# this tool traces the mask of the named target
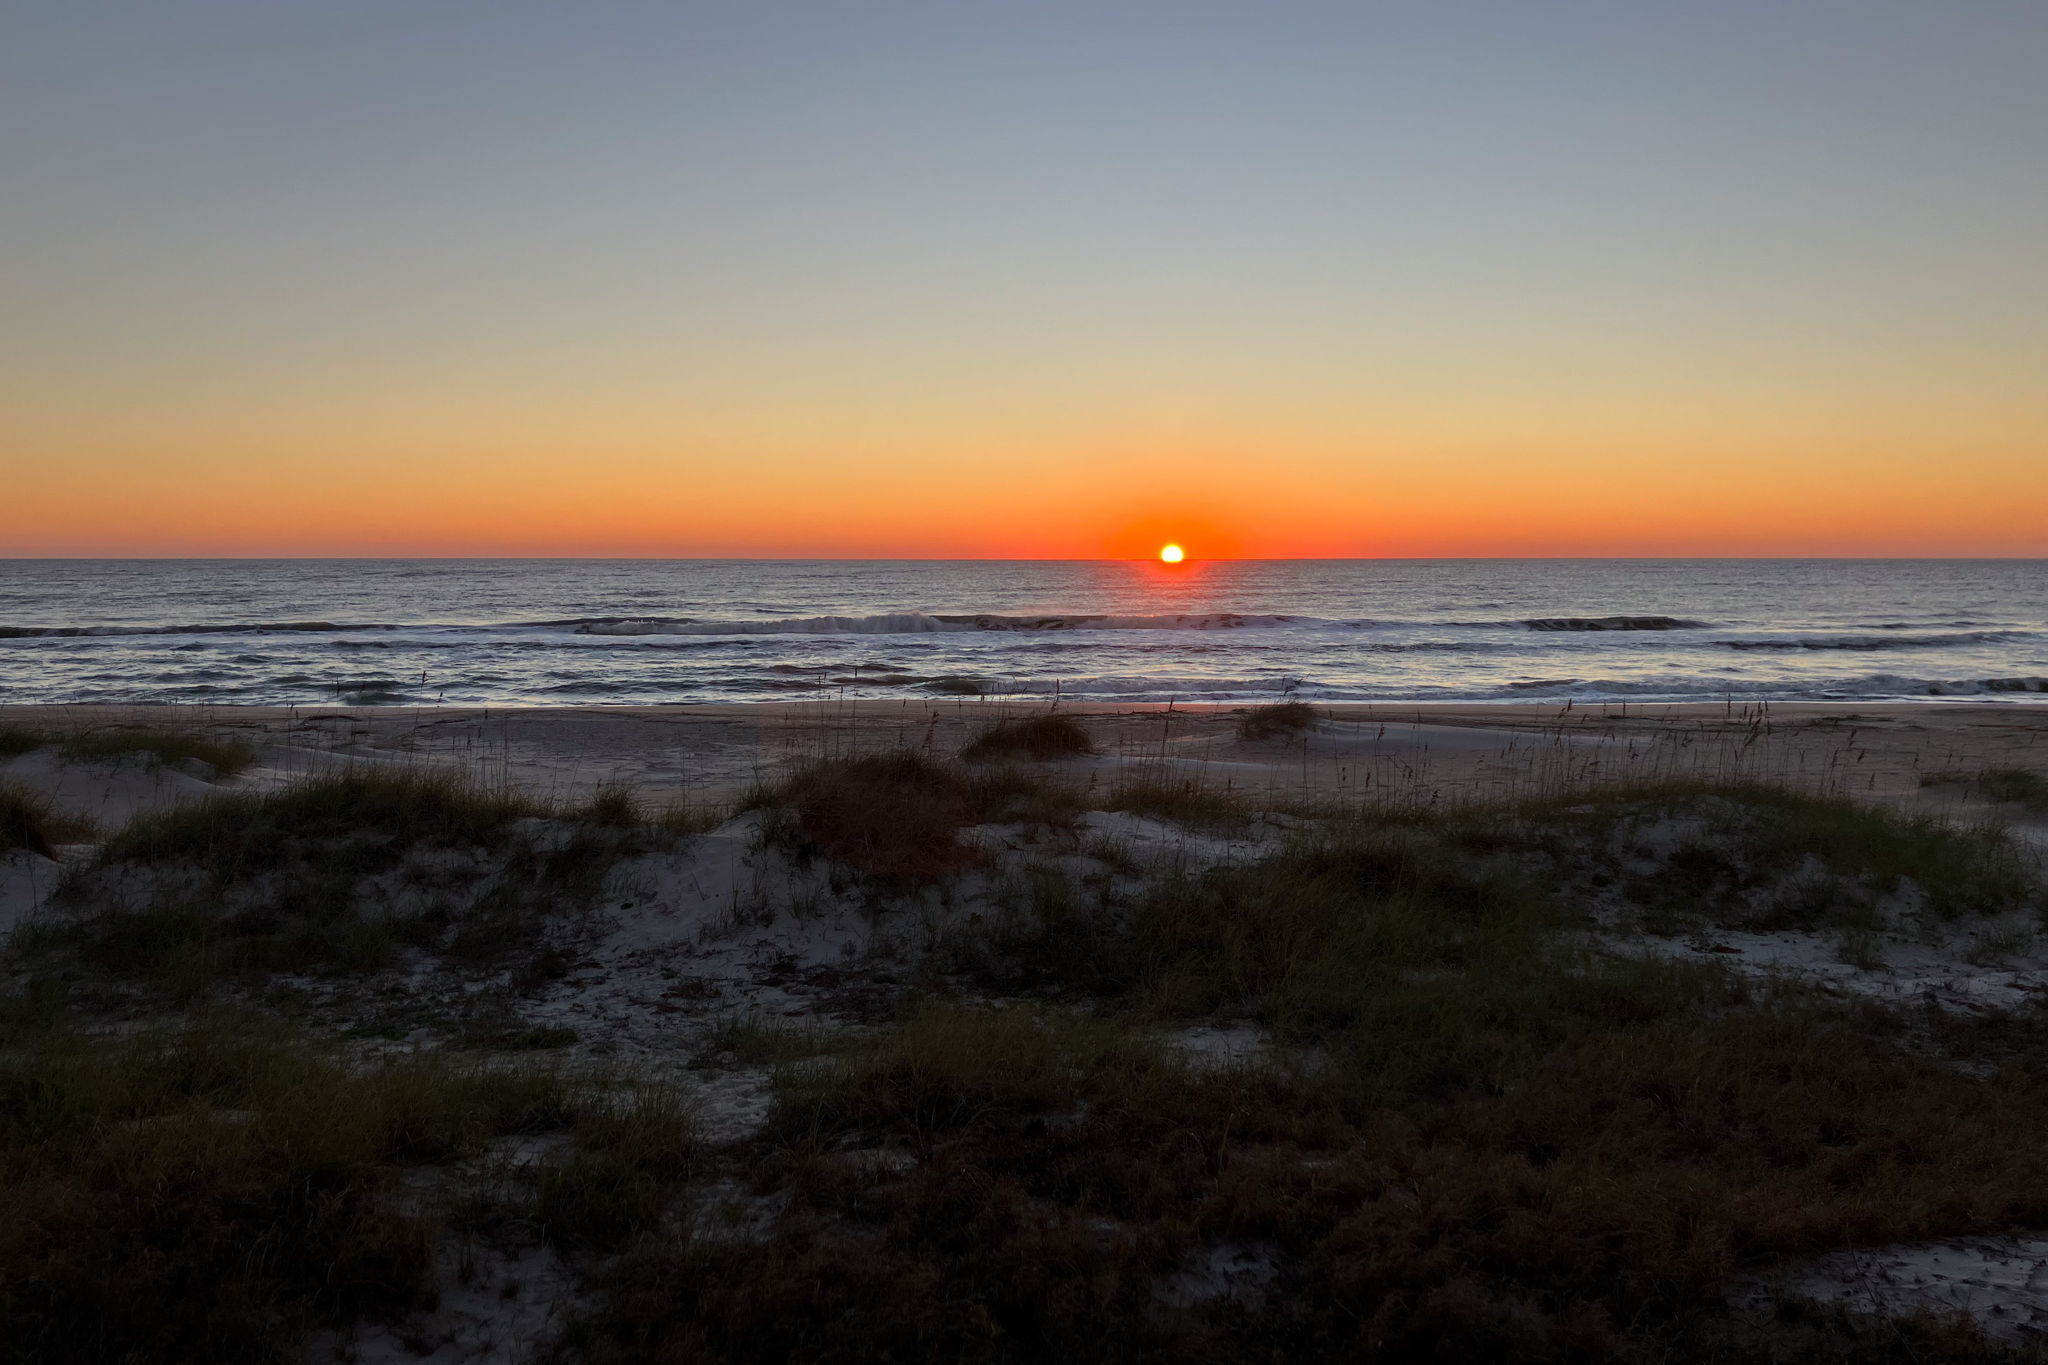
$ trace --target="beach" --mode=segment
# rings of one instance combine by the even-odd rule
[[[903,1277],[935,1276],[975,1303],[1021,1265],[1096,1278],[1147,1305],[1123,1339],[1167,1351],[1268,1341],[1342,1298],[1304,1248],[1350,1274],[1412,1239],[1442,1237],[1517,1199],[1546,1247],[1578,1217],[1627,1237],[1693,1305],[1668,1329],[1619,1331],[1617,1350],[1781,1334],[1785,1303],[1835,1306],[1891,1328],[1923,1309],[1946,1315],[1931,1342],[2025,1344],[2048,1327],[2034,1177],[2048,1096],[2017,1076],[2048,981],[2041,860],[2048,843],[2048,705],[2021,702],[1545,705],[1067,704],[967,699],[552,707],[0,707],[0,794],[14,803],[0,878],[0,994],[24,1085],[85,1087],[127,1116],[76,1141],[89,1154],[145,1123],[171,1145],[247,1122],[247,1181],[292,1180],[306,1123],[366,1145],[344,1182],[373,1243],[413,1268],[375,1272],[412,1296],[307,1332],[308,1360],[534,1360],[525,1346],[595,1331],[596,1359],[631,1360],[642,1332],[703,1332],[705,1305],[770,1338],[809,1312],[841,1317]],[[1393,1171],[1443,1187],[1362,1232],[1340,1217]],[[1918,1145],[1881,1165],[1887,1212],[1840,1165],[1873,1140]],[[1696,1227],[1639,1222],[1672,1199],[1663,1181],[1694,1190]],[[1415,1281],[1525,1246],[1503,1231]],[[944,1202],[959,1181],[982,1220],[955,1234]],[[889,1296],[863,1354],[908,1330]],[[401,1158],[396,1133],[444,1132],[431,1158]],[[1135,1205],[1080,1171],[1156,1190]],[[1612,1290],[1591,1270],[1568,1290],[1589,1303]],[[1555,1330],[1536,1319],[1509,1336],[1542,1347]],[[1112,1329],[1077,1307],[1061,1331]],[[1530,1165],[1526,1145],[1587,1156]]]
[[[1110,783],[1121,770],[1162,768],[1254,800],[1352,801],[1526,795],[1578,782],[1647,782],[1679,777],[1780,782],[1913,804],[1952,801],[1954,785],[1930,779],[2005,765],[2048,770],[2048,702],[1684,704],[1332,704],[1315,706],[1313,726],[1255,740],[1238,734],[1249,706],[1025,702],[963,699],[574,707],[279,707],[23,706],[0,708],[0,724],[64,734],[161,726],[248,743],[260,754],[242,782],[268,786],[354,764],[446,767],[545,797],[580,797],[618,783],[655,802],[723,802],[807,759],[903,747],[950,758],[991,724],[1057,711],[1083,725],[1099,752],[1060,765],[1063,773],[1084,782]],[[74,771],[61,798],[87,816],[145,801],[137,773],[108,773],[102,795]]]

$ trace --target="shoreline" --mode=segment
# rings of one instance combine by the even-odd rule
[[[1247,738],[1238,727],[1252,708],[1225,704],[1067,703],[1056,708],[1087,731],[1091,752],[1041,766],[1083,786],[1113,783],[1140,771],[1273,803],[1379,800],[1389,797],[1496,799],[1572,785],[1692,780],[1765,782],[1914,803],[1943,796],[1953,777],[2013,766],[2048,773],[2048,701],[1952,705],[1809,702],[1737,705],[1701,703],[1371,703],[1311,704],[1310,724],[1282,735]],[[515,707],[249,707],[194,705],[0,705],[0,732],[41,733],[54,742],[125,729],[194,732],[246,747],[254,760],[230,785],[273,786],[354,764],[435,765],[532,792],[576,798],[620,784],[659,801],[726,802],[807,760],[903,748],[952,759],[991,726],[1055,710],[1043,702],[960,698]],[[0,775],[73,791],[90,783],[129,793],[114,804],[149,803],[137,772],[93,765],[96,778],[47,754],[0,760]]]

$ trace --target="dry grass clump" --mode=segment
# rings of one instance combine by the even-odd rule
[[[57,749],[65,760],[85,762],[141,760],[157,766],[192,759],[206,764],[219,776],[232,776],[248,768],[257,758],[257,747],[244,739],[214,735],[187,728],[122,725],[62,733],[28,726],[0,726],[0,760],[47,748]]]
[[[884,882],[929,883],[973,864],[976,853],[960,841],[959,832],[976,820],[977,804],[966,777],[913,751],[901,751],[813,763],[770,794],[773,801],[792,810],[804,841],[822,855]]]
[[[1313,729],[1320,718],[1314,707],[1296,700],[1252,708],[1238,721],[1237,736],[1246,741],[1294,738]]]
[[[65,758],[77,761],[120,761],[138,758],[156,765],[192,760],[207,765],[217,776],[234,776],[253,764],[257,756],[256,746],[244,739],[209,735],[189,730],[142,727],[122,727],[83,731],[64,740],[61,750]]]
[[[2020,805],[2031,811],[2048,811],[2048,776],[2027,769],[2001,768],[1984,771],[1977,779],[1979,789],[1988,800]]]
[[[562,1086],[548,1075],[467,1069],[424,1058],[367,1070],[260,1037],[261,1031],[225,1027],[104,1041],[59,1032],[13,1039],[0,1059],[0,1357],[18,1361],[275,1362],[302,1354],[304,1333],[316,1325],[395,1314],[433,1302],[436,1216],[392,1197],[398,1165],[447,1162],[475,1153],[494,1135],[564,1125],[569,1113]]]
[[[546,814],[544,809],[508,790],[491,789],[437,771],[365,769],[314,779],[273,793],[224,794],[136,819],[106,844],[103,862],[180,863],[203,869],[221,883],[289,861],[313,841],[347,851],[349,861],[363,871],[392,864],[409,848],[425,843],[454,848],[502,846],[516,820]]]
[[[1102,803],[1102,809],[1137,813],[1171,821],[1193,828],[1227,828],[1245,823],[1253,813],[1243,796],[1214,786],[1201,777],[1163,768],[1138,770],[1118,779]]]
[[[1018,720],[1003,721],[985,730],[962,750],[961,757],[971,762],[1007,759],[1025,759],[1047,761],[1094,754],[1097,750],[1085,727],[1071,716],[1058,713],[1050,713]]]
[[[0,856],[19,848],[47,857],[55,857],[54,829],[56,822],[51,803],[47,797],[13,783],[0,783]]]
[[[0,760],[14,758],[47,747],[51,747],[57,742],[55,737],[41,730],[17,725],[0,725]]]

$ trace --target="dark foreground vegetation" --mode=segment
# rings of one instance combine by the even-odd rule
[[[86,879],[155,869],[184,890],[179,934],[92,914],[15,947],[0,1084],[0,1356],[29,1360],[285,1360],[322,1324],[397,1316],[431,1299],[447,1244],[548,1245],[568,1258],[589,1290],[551,1356],[599,1362],[1048,1361],[1948,1362],[2043,1358],[1954,1318],[1865,1319],[1791,1299],[1767,1314],[1730,1308],[1731,1284],[1842,1247],[2048,1226],[2048,1016],[1879,1006],[1649,946],[1681,933],[1868,933],[1908,912],[1937,927],[2041,914],[2039,869],[1996,831],[1954,828],[1829,798],[1738,785],[1587,792],[1484,809],[1384,808],[1298,819],[1258,857],[1152,877],[1028,869],[1000,909],[957,923],[859,1025],[745,1023],[711,1038],[712,1069],[773,1063],[776,1100],[764,1127],[735,1142],[703,1141],[682,1088],[502,1056],[458,1065],[437,1054],[368,1062],[209,1023],[203,977],[341,961],[363,972],[406,952],[449,954],[502,894],[528,927],[571,908],[611,859],[678,838],[619,793],[579,810],[549,810],[434,779],[354,778],[157,818],[110,841]],[[893,754],[816,764],[755,798],[770,849],[847,869],[875,905],[993,875],[975,825],[1033,823],[1053,835],[1104,804],[1248,827],[1254,816],[1178,777],[1085,797],[1004,768]],[[364,915],[359,888],[435,850],[466,850],[472,888],[360,960],[319,936]],[[96,1028],[79,988],[89,971],[140,981],[180,954],[196,1026],[121,1038]],[[254,885],[331,890],[250,920]],[[553,1134],[544,1156],[507,1165],[502,1143]],[[432,1201],[397,1197],[421,1169],[440,1172]],[[1199,1046],[1220,1032],[1253,1044],[1229,1056]]]
[[[72,761],[138,762],[160,765],[183,762],[204,764],[209,775],[231,776],[247,769],[257,758],[255,746],[245,740],[185,728],[124,725],[61,730],[11,725],[0,726],[0,760],[49,749]]]

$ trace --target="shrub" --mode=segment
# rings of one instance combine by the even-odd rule
[[[823,855],[885,882],[923,883],[971,865],[976,855],[957,838],[976,813],[971,788],[962,775],[908,750],[814,763],[798,773],[773,794],[775,800],[792,808],[804,840]]]
[[[1094,754],[1096,749],[1085,728],[1072,717],[1056,712],[1024,719],[1001,722],[984,731],[962,751],[962,757],[970,761],[1023,758],[1044,761]]]
[[[1318,714],[1312,706],[1297,700],[1254,707],[1238,721],[1237,733],[1240,739],[1251,741],[1296,737],[1314,728],[1318,720]]]
[[[16,849],[25,849],[45,857],[55,857],[53,833],[54,816],[50,800],[45,796],[13,783],[0,784],[0,856]]]

